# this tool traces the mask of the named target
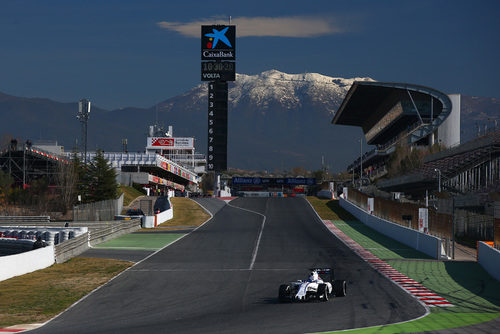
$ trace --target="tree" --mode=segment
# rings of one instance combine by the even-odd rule
[[[299,176],[303,177],[307,177],[308,173],[308,172],[305,168],[298,166],[300,167],[296,167],[292,168],[290,172],[291,176],[295,177]]]
[[[83,164],[79,158],[77,152],[73,152],[72,159],[72,163],[75,179],[75,195],[74,199],[76,203],[77,196],[81,196],[81,202],[88,202],[88,186],[90,182],[88,174],[88,167]]]
[[[85,178],[87,190],[87,197],[90,202],[101,201],[103,200],[114,199],[118,196],[118,184],[116,180],[116,173],[113,167],[110,166],[108,161],[104,157],[103,152],[99,150],[91,163],[89,164]]]
[[[81,168],[79,163],[67,163],[59,162],[57,169],[58,169],[56,181],[59,189],[59,197],[60,195],[59,203],[64,215],[70,207],[74,204],[75,200],[75,193],[77,188],[78,178],[77,168]]]
[[[0,171],[0,208],[4,208],[4,210],[7,206],[7,202],[10,189],[14,181],[10,175],[5,173],[1,170]]]
[[[47,178],[43,176],[37,179],[32,180],[30,187],[24,192],[26,203],[30,205],[32,210],[35,215],[39,215],[46,214],[49,210],[50,205],[49,194],[49,184]]]
[[[212,173],[207,173],[202,176],[201,187],[201,188],[204,193],[208,193],[208,191],[212,191],[214,186],[214,174]]]

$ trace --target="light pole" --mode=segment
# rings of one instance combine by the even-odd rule
[[[441,173],[440,169],[435,168],[434,171],[438,172],[438,191],[440,194],[441,190]]]
[[[81,99],[78,104],[79,108],[77,116],[77,118],[82,124],[82,143],[84,146],[84,155],[82,160],[83,160],[85,165],[86,165],[87,159],[87,123],[89,118],[91,102],[90,101],[86,99]]]

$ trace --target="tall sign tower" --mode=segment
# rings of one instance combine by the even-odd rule
[[[219,174],[227,169],[228,95],[228,81],[235,81],[235,56],[236,30],[234,25],[210,25],[201,27],[201,81],[208,81],[208,126],[207,149],[207,171],[214,172],[215,177],[214,184],[214,196],[217,196],[219,191]]]

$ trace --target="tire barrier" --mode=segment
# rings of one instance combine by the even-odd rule
[[[88,231],[88,227],[45,227],[11,226],[0,226],[0,237],[9,238],[21,240],[26,239],[34,241],[39,235],[48,245],[56,245],[68,239],[76,237]]]
[[[0,240],[0,256],[5,256],[17,254],[22,253],[29,251],[33,249],[34,240],[26,239],[19,239],[7,237],[2,237]]]

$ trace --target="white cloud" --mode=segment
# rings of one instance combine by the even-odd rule
[[[333,18],[307,17],[294,16],[292,17],[244,17],[234,18],[231,23],[237,26],[237,37],[244,37],[255,36],[290,37],[305,38],[342,33],[343,29],[339,28]],[[159,27],[177,32],[187,37],[191,37],[200,38],[200,26],[217,24],[228,25],[228,19],[214,18],[213,19],[201,20],[186,23],[178,22],[168,22],[164,21],[156,23]]]

